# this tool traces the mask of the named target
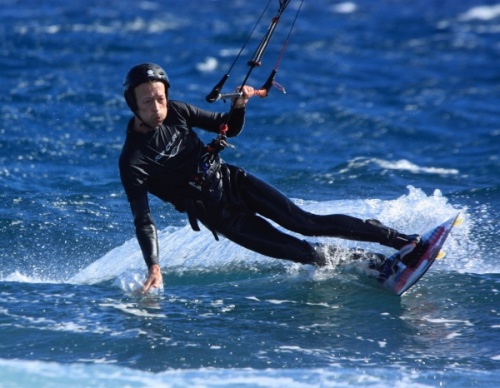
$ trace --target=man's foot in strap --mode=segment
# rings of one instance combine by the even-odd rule
[[[410,268],[414,268],[417,264],[419,260],[429,245],[423,242],[422,241],[420,235],[410,235],[410,242],[404,246],[400,249],[399,260],[406,266]]]
[[[411,235],[407,237],[407,243],[401,247],[399,251],[389,257],[379,269],[379,279],[382,283],[391,276],[399,271],[405,270],[400,267],[399,263],[403,264],[405,268],[414,268],[417,264],[420,258],[427,248],[427,244],[422,243],[420,235]]]

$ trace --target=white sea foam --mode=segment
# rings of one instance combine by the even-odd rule
[[[491,20],[500,17],[500,4],[489,6],[486,5],[482,6],[477,6],[470,9],[466,12],[461,15],[459,19],[464,21],[475,20]]]
[[[438,189],[431,196],[410,186],[408,193],[393,200],[370,199],[362,200],[341,200],[317,202],[313,201],[295,200],[301,207],[318,214],[342,213],[365,219],[374,218],[405,233],[420,233],[461,211],[462,224],[453,230],[444,247],[448,257],[454,260],[441,260],[436,263],[436,268],[471,273],[498,273],[498,266],[481,259],[481,251],[472,235],[473,228],[477,227],[476,222],[483,223],[469,214],[467,208],[459,209],[449,203]],[[201,232],[194,233],[187,224],[183,227],[168,227],[159,233],[159,240],[161,255],[160,265],[167,271],[204,271],[216,268],[219,271],[232,271],[239,266],[262,268],[269,268],[278,265],[291,273],[297,272],[299,265],[272,259],[244,249],[222,237],[219,242],[215,241],[211,233],[203,227]],[[131,294],[139,293],[147,274],[141,252],[134,236],[122,245],[117,247],[66,281],[71,284],[95,284],[114,279],[114,285]],[[375,250],[381,253],[389,253],[389,249],[376,244],[355,242],[347,240],[331,238],[316,238],[318,242],[330,243],[348,248],[353,246]],[[4,281],[39,283],[61,283],[40,277],[27,276],[17,271],[5,276]],[[319,280],[332,274],[312,270],[309,278]],[[149,291],[151,295],[163,295],[163,287]]]
[[[322,387],[336,387],[369,386],[374,388],[390,386],[398,387],[429,387],[418,382],[419,373],[415,372],[410,374],[402,368],[393,367],[390,371],[382,369],[365,368],[361,374],[358,368],[347,368],[334,365],[328,368],[315,368],[293,369],[287,368],[259,370],[250,368],[242,369],[204,368],[181,370],[170,370],[154,374],[147,372],[113,365],[109,365],[109,361],[92,359],[89,365],[84,358],[81,363],[67,364],[40,361],[6,360],[0,359],[0,379],[4,381],[16,381],[15,387],[33,386],[33,380],[39,386],[81,386],[83,381],[85,386],[94,386],[119,387],[130,386],[166,388],[184,386],[204,387],[263,386],[285,386],[289,388]],[[322,352],[322,349],[303,349],[292,347],[282,347],[277,350],[282,352],[302,350],[306,354],[317,351]],[[362,363],[367,360],[359,359]]]
[[[374,159],[374,162],[383,168],[389,169],[400,170],[404,170],[409,171],[413,173],[423,173],[445,175],[454,175],[460,172],[456,169],[449,169],[437,167],[431,167],[419,166],[405,159],[396,161],[387,161],[378,159]]]
[[[198,71],[203,72],[209,72],[213,71],[217,69],[218,63],[217,59],[213,57],[208,57],[202,62],[197,64],[196,67]]]
[[[420,166],[405,159],[397,160],[393,161],[375,158],[356,158],[348,162],[348,166],[339,172],[344,173],[350,172],[355,169],[367,166],[374,164],[383,169],[392,170],[407,171],[413,173],[422,173],[444,175],[455,175],[459,173],[459,170],[439,167],[435,166]]]
[[[349,214],[361,218],[375,218],[388,225],[407,233],[420,233],[454,215],[460,211],[463,222],[460,226],[455,228],[445,244],[447,254],[455,258],[447,263],[447,269],[451,270],[481,273],[490,271],[481,259],[471,260],[471,252],[477,249],[471,239],[471,229],[474,225],[466,209],[456,209],[438,189],[431,195],[427,195],[422,191],[409,186],[409,193],[392,200],[369,199],[365,200],[343,200],[319,202],[296,200],[298,204],[307,210],[320,214],[337,213]],[[224,238],[217,242],[209,231],[203,228],[201,232],[193,232],[188,224],[183,227],[169,227],[158,234],[161,254],[160,266],[170,271],[194,270],[199,271],[215,268],[220,271],[226,268],[230,271],[239,265],[267,267],[276,264],[275,260],[244,249]],[[138,290],[146,274],[145,267],[140,249],[134,237],[121,246],[114,249],[70,279],[68,283],[85,284],[93,284],[114,279],[116,284],[126,292],[134,292]],[[382,253],[385,248],[377,244],[363,243],[331,238],[317,238],[318,241],[335,244],[345,247],[358,246],[375,249]],[[296,264],[279,261],[280,265],[285,265],[292,272],[296,271]]]
[[[345,2],[337,4],[331,6],[331,8],[334,12],[338,13],[347,14],[352,13],[356,11],[358,7],[355,3],[351,2]]]
[[[153,318],[163,318],[167,315],[160,313],[152,313],[147,310],[142,308],[138,308],[136,304],[132,303],[101,303],[100,306],[105,307],[113,308],[131,315],[142,317]],[[151,309],[151,306],[148,306],[148,309]]]

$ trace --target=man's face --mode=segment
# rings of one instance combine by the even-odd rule
[[[164,121],[167,115],[167,100],[164,82],[157,81],[155,82],[141,84],[135,88],[135,93],[138,109],[138,114],[145,123],[152,127],[156,127]]]

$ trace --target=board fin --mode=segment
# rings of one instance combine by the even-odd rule
[[[445,256],[446,258],[446,252],[445,252],[442,250],[440,250],[436,257],[436,260],[439,260],[444,258]]]
[[[457,216],[452,226],[454,227],[458,227],[458,226],[462,225],[463,221],[463,218],[458,215]]]

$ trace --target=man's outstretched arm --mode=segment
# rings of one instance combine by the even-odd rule
[[[131,202],[130,204],[133,216],[137,239],[139,244],[145,261],[149,271],[149,276],[142,290],[143,293],[147,292],[151,287],[158,288],[162,283],[162,278],[161,269],[159,265],[159,251],[157,233],[156,228],[151,215],[147,195],[145,195]]]

